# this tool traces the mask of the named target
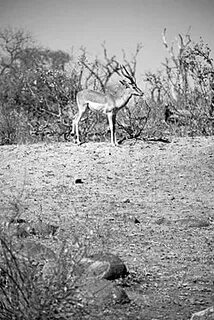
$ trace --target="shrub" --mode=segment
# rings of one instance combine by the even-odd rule
[[[77,256],[73,255],[66,242],[61,245],[60,251],[54,263],[54,268],[48,277],[44,277],[42,271],[43,263],[21,253],[20,246],[13,240],[15,239],[7,234],[1,229],[0,238],[0,314],[0,319],[9,320],[13,319],[18,320],[20,319],[25,320],[36,319],[40,320],[45,319],[70,319],[71,315],[75,320],[75,317],[79,318],[84,312],[79,301],[75,296],[75,276],[74,271],[77,264]]]

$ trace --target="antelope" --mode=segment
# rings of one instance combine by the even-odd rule
[[[123,65],[120,70],[125,79],[119,81],[124,87],[125,89],[121,97],[110,93],[103,93],[95,91],[89,89],[85,89],[77,93],[76,99],[78,111],[74,118],[72,126],[72,135],[76,135],[76,140],[78,145],[81,144],[79,136],[79,123],[88,108],[95,112],[100,112],[106,115],[108,119],[111,136],[111,145],[116,146],[118,145],[116,137],[116,116],[119,110],[124,107],[128,103],[132,96],[143,96],[144,93],[141,90],[137,85],[134,76],[133,77]]]

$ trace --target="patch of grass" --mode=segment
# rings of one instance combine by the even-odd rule
[[[75,272],[75,267],[77,267],[79,257],[73,255],[66,242],[63,243],[54,263],[54,267],[45,277],[43,271],[44,262],[35,260],[31,257],[23,256],[19,248],[12,237],[7,235],[2,229],[0,235],[0,305],[0,319],[21,319],[25,320],[34,319],[68,319],[68,316],[79,317],[85,312],[82,307],[81,303],[75,295],[76,281]]]

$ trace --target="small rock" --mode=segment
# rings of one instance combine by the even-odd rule
[[[210,307],[206,309],[195,313],[193,314],[190,320],[214,320],[214,307]]]
[[[209,221],[206,219],[199,219],[195,218],[197,219],[189,218],[185,218],[175,221],[178,222],[182,225],[183,225],[189,228],[206,228],[210,226],[210,221]]]
[[[202,220],[197,220],[190,222],[189,227],[196,228],[206,228],[210,226],[210,222],[206,220],[200,219]]]
[[[125,199],[121,202],[126,203],[130,203],[131,202],[130,199],[126,198],[128,199]]]
[[[140,222],[135,216],[134,221],[135,224],[140,224]]]
[[[161,217],[159,218],[154,222],[159,225],[164,224],[165,224],[167,220],[166,219],[165,217]]]
[[[82,184],[83,183],[82,179],[78,178],[76,180],[75,178],[75,183],[78,184]]]

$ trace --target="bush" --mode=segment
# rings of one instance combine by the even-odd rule
[[[77,264],[77,255],[75,258],[65,241],[61,246],[60,252],[54,262],[54,268],[48,278],[44,276],[42,272],[43,263],[34,259],[29,256],[23,255],[19,245],[15,242],[13,238],[1,230],[0,237],[0,319],[30,320],[55,319],[71,319],[79,318],[85,312],[82,308],[79,301],[75,296],[75,276],[74,271]]]

